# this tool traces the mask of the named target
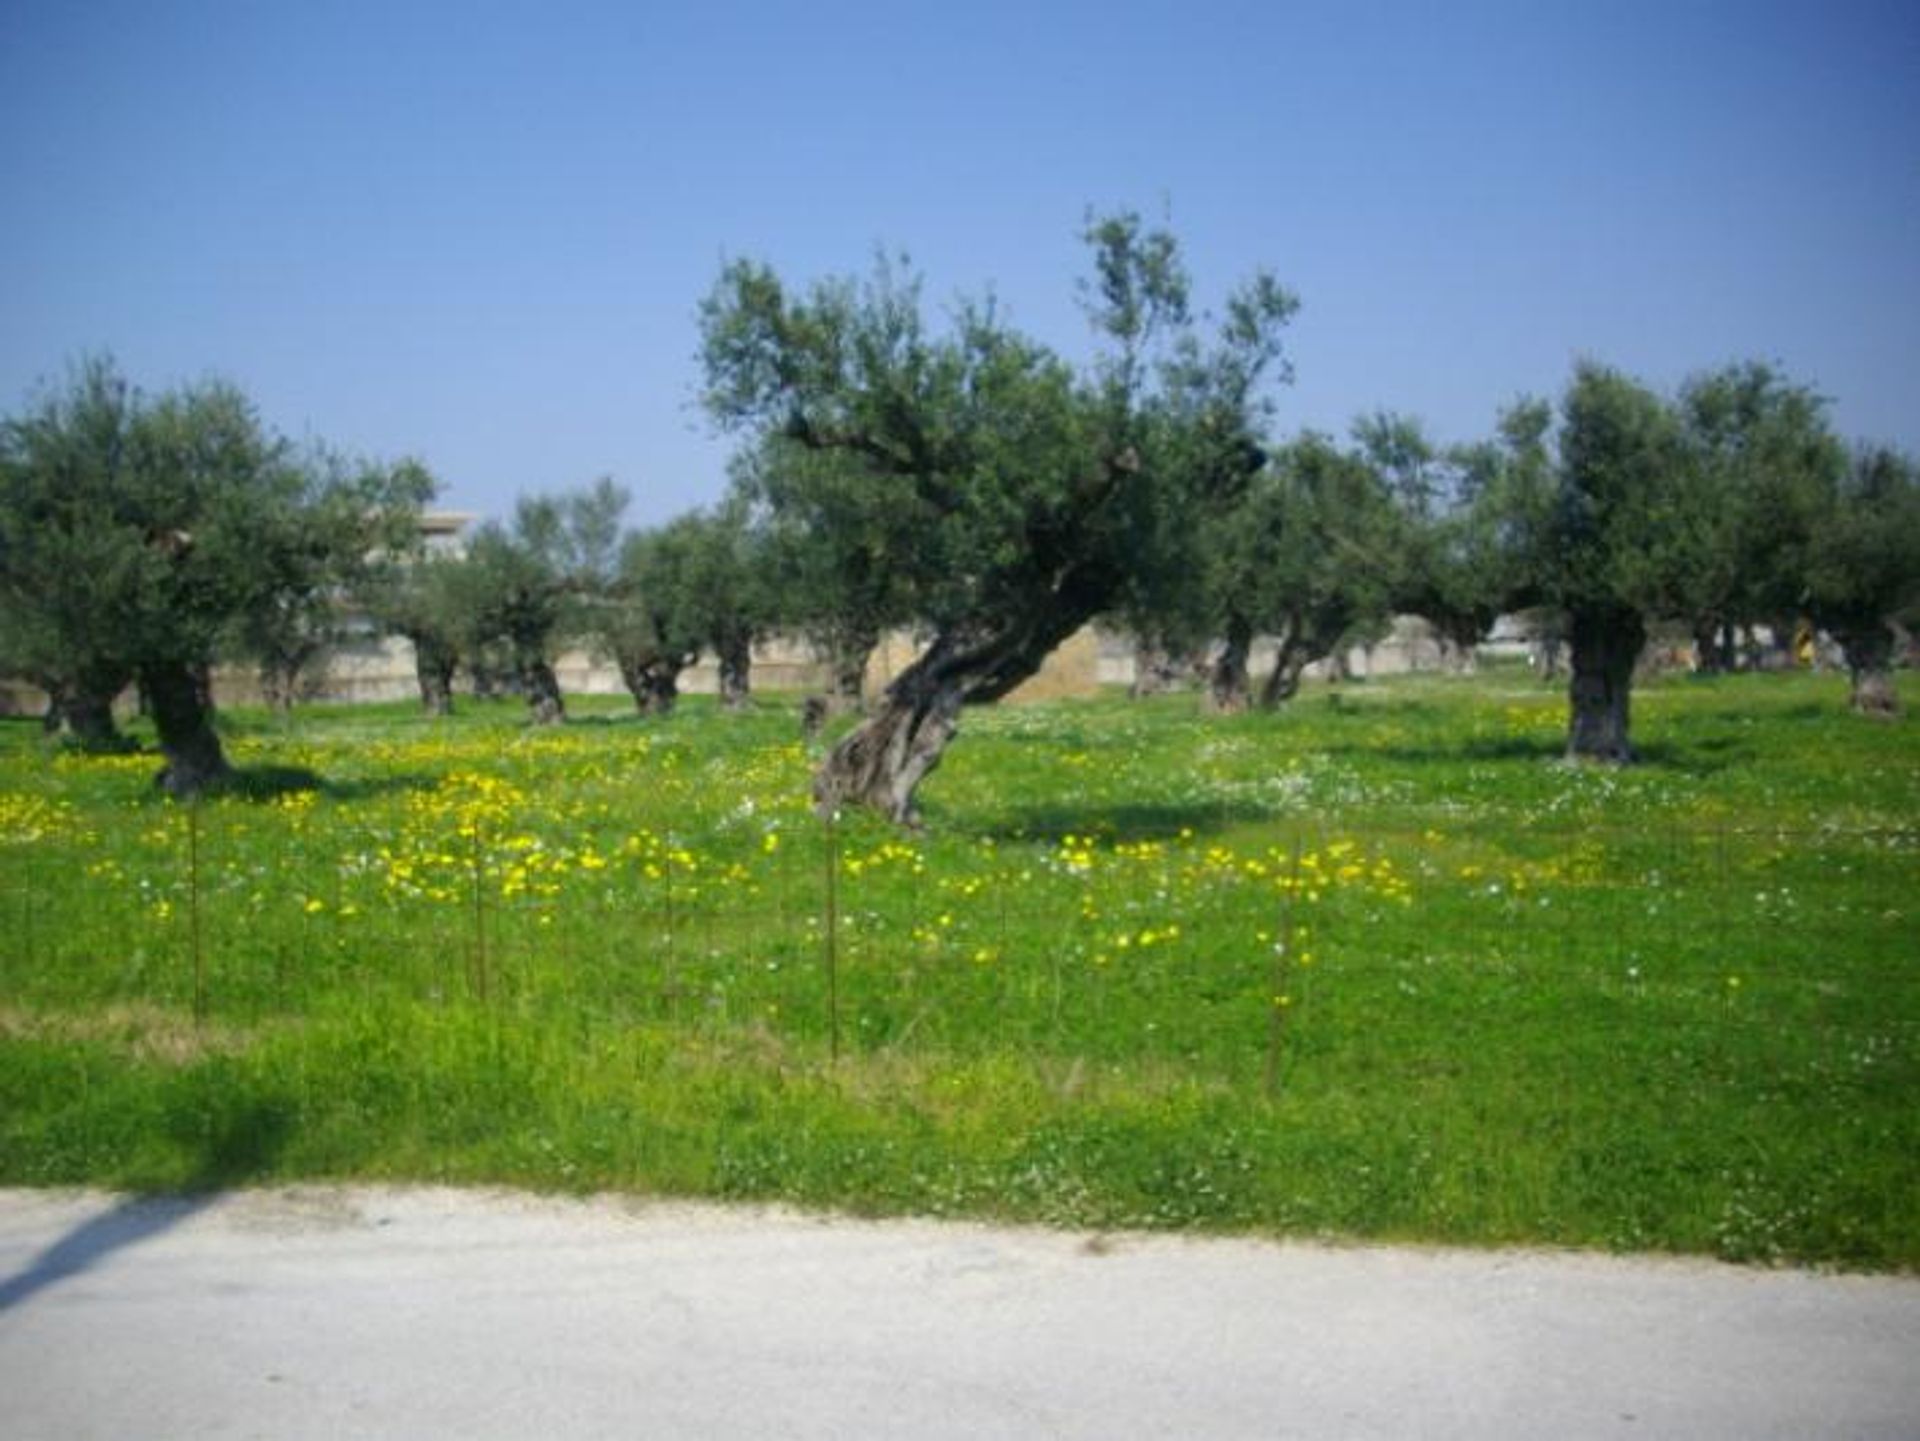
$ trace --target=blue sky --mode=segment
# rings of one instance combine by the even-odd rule
[[[1576,357],[1593,356],[1664,387],[1736,358],[1768,358],[1829,396],[1842,434],[1920,449],[1920,4],[1823,3],[1213,4],[728,5],[0,2],[0,408],[13,411],[81,354],[106,350],[148,390],[215,373],[241,384],[277,429],[373,456],[419,455],[443,479],[445,504],[500,513],[518,492],[563,489],[608,473],[634,492],[633,520],[646,524],[719,496],[728,448],[698,415],[695,308],[727,256],[763,257],[793,279],[865,269],[877,245],[909,252],[935,301],[992,290],[1024,328],[1073,355],[1090,344],[1074,295],[1085,210],[1130,206],[1172,222],[1204,302],[1263,265],[1301,296],[1278,427],[1337,430],[1375,406],[1415,413],[1444,441],[1477,438],[1519,393],[1558,393]]]

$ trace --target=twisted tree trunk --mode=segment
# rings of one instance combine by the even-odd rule
[[[532,724],[545,726],[564,723],[566,718],[564,700],[556,675],[550,663],[543,657],[537,656],[522,662],[522,675]]]
[[[155,782],[173,797],[184,799],[221,787],[231,780],[232,772],[212,723],[201,680],[194,667],[182,663],[161,661],[142,666],[138,677],[158,732],[165,763]]]
[[[723,709],[737,711],[747,707],[750,698],[751,636],[742,632],[723,635],[716,646],[719,702]]]
[[[130,742],[119,732],[112,708],[113,700],[125,682],[83,677],[69,682],[50,681],[43,684],[50,699],[44,727],[51,734],[64,730],[80,749],[90,752],[126,751]]]
[[[637,712],[643,716],[667,716],[676,709],[678,697],[678,679],[691,657],[648,648],[618,652],[615,658],[624,684],[634,699]]]
[[[1630,740],[1630,692],[1634,666],[1647,637],[1642,614],[1628,607],[1604,604],[1574,609],[1570,615],[1571,680],[1569,689],[1570,709],[1567,760],[1627,765],[1636,759]]]
[[[931,646],[890,683],[874,712],[831,751],[816,774],[813,789],[817,807],[824,815],[849,805],[875,809],[899,824],[918,825],[915,790],[938,765],[957,730],[962,706],[997,701],[1039,670],[1047,655],[1093,613],[1094,605],[1063,605],[1050,615],[1033,615],[998,629],[953,628],[937,634]]]
[[[410,638],[414,647],[416,678],[424,711],[439,718],[453,715],[452,687],[458,660],[457,650],[433,637],[415,635]]]
[[[1249,709],[1251,689],[1248,664],[1253,639],[1253,625],[1242,616],[1234,615],[1229,618],[1221,648],[1213,661],[1208,680],[1207,708],[1216,714],[1238,714]]]
[[[1261,710],[1274,710],[1297,695],[1304,669],[1315,658],[1298,629],[1290,627],[1280,640],[1273,668],[1263,683],[1259,699]]]

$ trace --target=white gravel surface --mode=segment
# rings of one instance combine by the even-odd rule
[[[0,1191],[0,1438],[111,1438],[984,1437],[1780,1437],[1920,1437],[1920,1282],[1562,1254],[1493,1253],[1070,1234],[935,1223],[868,1223],[764,1210],[446,1190],[297,1188],[185,1201],[130,1201],[97,1193]]]

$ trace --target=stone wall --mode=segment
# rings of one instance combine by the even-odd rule
[[[359,703],[413,699],[418,696],[412,644],[399,637],[365,637],[337,646],[305,699],[322,703]],[[1013,702],[1097,694],[1100,684],[1097,645],[1091,627],[1067,639],[1035,677],[1007,698]],[[754,647],[751,682],[756,691],[799,693],[824,691],[828,682],[827,667],[808,644],[796,638],[774,637]],[[554,664],[564,695],[625,695],[616,666],[586,649],[564,652]],[[922,644],[905,631],[886,636],[869,663],[868,693],[875,694],[919,653]],[[214,671],[215,702],[228,705],[257,705],[263,697],[252,667],[223,665]],[[48,702],[39,690],[23,683],[0,682],[0,715],[40,715]],[[680,678],[684,694],[714,694],[718,688],[718,667],[712,656],[705,655]],[[131,705],[131,691],[121,703]]]

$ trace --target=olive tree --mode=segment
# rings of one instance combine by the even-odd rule
[[[140,593],[149,564],[147,534],[117,521],[135,488],[137,396],[111,363],[97,358],[76,369],[64,390],[47,392],[29,412],[8,420],[0,434],[0,656],[8,670],[40,686],[49,696],[49,729],[66,728],[85,748],[112,749],[124,746],[111,709],[115,698],[133,679],[137,656],[124,618],[128,601]]]
[[[677,707],[680,675],[696,661],[706,637],[704,618],[697,607],[695,579],[700,519],[690,514],[658,527],[630,534],[622,542],[614,587],[595,612],[595,639],[611,656],[641,715],[668,715]]]
[[[247,617],[281,609],[318,574],[338,574],[395,533],[410,528],[430,484],[418,467],[322,467],[308,464],[262,426],[250,402],[233,386],[212,381],[144,399],[104,360],[92,360],[0,432],[0,606],[11,645],[58,686],[72,687],[76,706],[103,706],[129,678],[140,684],[166,759],[160,783],[183,797],[220,784],[231,774],[203,686],[206,668]]]
[[[1671,585],[1684,553],[1668,520],[1684,495],[1689,473],[1677,416],[1665,401],[1626,375],[1591,362],[1581,363],[1562,400],[1557,494],[1548,535],[1548,588],[1567,616],[1571,674],[1567,758],[1620,764],[1635,759],[1630,736],[1630,697],[1634,669],[1647,636],[1647,620]]]
[[[912,504],[886,505],[874,493],[886,485],[879,470],[861,455],[840,451],[818,451],[780,442],[777,437],[742,457],[734,475],[737,496],[761,518],[758,575],[760,600],[776,623],[805,637],[825,660],[828,673],[826,701],[829,714],[864,710],[867,663],[884,634],[914,621],[910,561],[924,534],[924,518]]]
[[[716,658],[719,703],[727,710],[743,709],[749,700],[752,648],[771,628],[776,617],[777,596],[767,533],[753,522],[752,508],[744,496],[737,494],[711,510],[699,510],[675,523],[675,540],[680,553],[672,578],[677,594],[671,599],[686,625]]]
[[[1733,667],[1735,627],[1766,623],[1783,646],[1802,603],[1804,553],[1810,529],[1835,494],[1846,465],[1845,451],[1826,423],[1824,400],[1761,363],[1743,363],[1693,377],[1680,389],[1676,405],[1681,425],[1685,485],[1677,489],[1665,514],[1664,545],[1670,556],[1662,594],[1656,598],[1664,612],[1686,623],[1693,637],[1699,672],[1710,674]]]
[[[1259,691],[1260,706],[1273,709],[1295,695],[1305,667],[1330,655],[1359,629],[1385,620],[1399,561],[1399,535],[1395,513],[1382,476],[1364,457],[1338,448],[1329,438],[1309,431],[1277,450],[1241,501],[1220,516],[1210,587],[1221,638],[1209,679],[1209,705],[1216,711],[1243,711],[1250,701],[1248,662],[1255,635],[1270,635],[1276,640],[1275,663]]]
[[[257,667],[263,696],[271,708],[285,715],[305,688],[316,684],[330,652],[346,635],[351,601],[365,591],[377,571],[418,547],[418,509],[437,488],[429,472],[409,460],[389,469],[354,463],[319,446],[293,462],[307,475],[309,501],[276,514],[258,535],[252,561],[275,578],[262,603],[237,616],[221,646],[222,654],[253,659]]]
[[[737,496],[715,510],[690,512],[663,525],[626,536],[621,546],[615,582],[596,610],[592,628],[598,644],[611,655],[641,714],[669,714],[677,705],[680,675],[708,648],[716,655],[721,706],[739,710],[749,699],[752,646],[774,621],[773,591],[763,535],[751,525],[747,505]]]
[[[467,601],[463,558],[415,551],[387,555],[359,582],[360,603],[385,632],[405,638],[413,648],[416,680],[424,709],[434,716],[453,714],[453,681],[463,657],[470,659],[476,643]]]
[[[863,466],[862,511],[906,511],[917,523],[918,543],[897,563],[915,615],[932,636],[926,650],[891,682],[870,715],[831,750],[814,779],[821,807],[868,806],[904,823],[916,819],[914,793],[957,732],[962,706],[998,700],[1034,673],[1062,639],[1125,599],[1136,573],[1155,574],[1149,555],[1217,492],[1242,486],[1255,465],[1260,378],[1279,355],[1279,331],[1294,310],[1293,297],[1264,275],[1235,294],[1210,345],[1197,339],[1187,311],[1187,283],[1173,238],[1126,214],[1088,224],[1095,261],[1089,311],[1109,346],[1103,361],[1084,373],[1010,325],[992,303],[963,304],[939,333],[923,317],[918,284],[884,262],[865,284],[831,279],[796,295],[764,264],[730,262],[701,308],[707,408],[721,425],[745,435],[748,445],[857,457]]]
[[[1476,651],[1506,607],[1510,578],[1490,484],[1504,457],[1477,446],[1443,449],[1432,443],[1418,419],[1383,410],[1363,417],[1353,425],[1353,440],[1384,481],[1394,507],[1393,539],[1398,551],[1391,596],[1392,611],[1421,617],[1433,628],[1450,669],[1471,670]]]
[[[1911,626],[1920,618],[1920,478],[1912,459],[1882,446],[1860,449],[1811,516],[1804,566],[1804,605],[1816,623],[1830,633],[1841,647],[1852,681],[1852,708],[1868,716],[1891,717],[1899,711],[1892,674],[1896,623]]]
[[[604,477],[588,488],[559,495],[520,496],[510,522],[487,521],[472,534],[465,559],[449,576],[466,619],[469,655],[497,645],[527,702],[530,721],[541,726],[565,721],[565,705],[553,664],[562,646],[593,631],[593,602],[613,587],[620,521],[629,499],[627,492]]]

